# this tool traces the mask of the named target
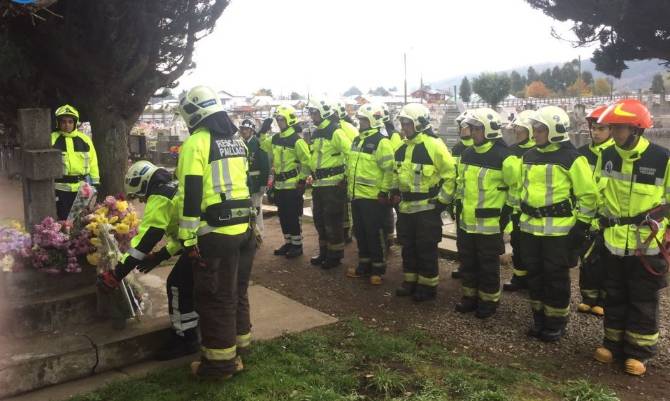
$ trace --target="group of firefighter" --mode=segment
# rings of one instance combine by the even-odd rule
[[[451,152],[433,130],[429,110],[422,104],[406,104],[394,119],[384,104],[366,103],[356,110],[357,128],[342,104],[310,99],[306,109],[314,128],[304,136],[298,112],[290,106],[280,106],[257,128],[255,120],[245,118],[239,128],[230,120],[214,90],[198,85],[180,99],[179,110],[191,133],[181,148],[175,175],[145,160],[132,164],[125,177],[126,194],[147,204],[139,231],[116,268],[99,276],[99,286],[112,291],[133,268],[146,273],[175,254],[180,256],[166,282],[173,332],[171,340],[158,352],[161,360],[201,351],[201,359],[192,366],[195,376],[226,379],[243,369],[241,357],[250,348],[251,334],[247,288],[255,251],[262,240],[261,200],[265,193],[276,204],[284,242],[273,254],[291,259],[303,254],[301,221],[305,190],[311,186],[312,212],[320,249],[309,263],[327,270],[339,266],[352,233],[358,248],[358,264],[345,269],[347,278],[364,278],[372,285],[381,285],[394,232],[401,247],[403,280],[395,295],[423,302],[435,299],[439,280],[438,251],[445,211],[456,223],[460,268],[451,274],[462,281],[462,297],[455,310],[484,319],[494,315],[501,298],[500,257],[505,251],[503,234],[511,228],[514,274],[503,290],[528,290],[533,319],[528,335],[550,343],[563,337],[570,312],[570,268],[579,265],[582,300],[577,310],[604,317],[604,340],[593,356],[601,362],[623,361],[627,374],[644,375],[646,361],[655,355],[659,336],[659,291],[666,286],[667,258],[665,237],[670,191],[670,151],[645,139],[643,130],[652,127],[652,118],[645,105],[631,98],[595,108],[587,117],[592,142],[576,150],[569,140],[570,120],[564,109],[552,105],[519,113],[511,123],[517,142],[509,147],[503,140],[503,122],[499,114],[491,108],[468,109],[456,119],[460,140]],[[75,129],[80,116],[71,105],[57,110],[57,127],[51,142],[63,152],[65,185],[56,189],[61,203],[70,198],[84,178],[97,184],[97,167],[90,164],[96,151],[88,138]],[[165,235],[167,244],[157,252],[152,249]],[[271,175],[272,189],[265,188]]]

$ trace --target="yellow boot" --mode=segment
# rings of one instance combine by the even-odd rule
[[[596,361],[607,364],[612,363],[614,358],[612,352],[606,348],[602,347],[598,347],[595,352],[593,356]]]
[[[625,372],[631,375],[637,376],[641,376],[646,372],[646,368],[644,363],[636,359],[628,358],[625,362]]]
[[[347,270],[346,276],[350,278],[359,278],[360,276],[357,272],[357,268],[352,266],[349,266]]]
[[[580,303],[577,308],[578,312],[584,313],[588,313],[591,312],[592,307],[584,303]]]
[[[604,308],[601,306],[595,306],[591,307],[591,313],[599,317],[603,317],[605,313]]]
[[[382,283],[382,277],[378,275],[374,275],[370,276],[370,284],[373,285],[381,285]]]

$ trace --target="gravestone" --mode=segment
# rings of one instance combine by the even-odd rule
[[[63,172],[61,151],[51,148],[51,141],[50,136],[51,128],[50,109],[18,109],[18,116],[20,140],[22,152],[22,170],[23,182],[24,216],[25,226],[30,230],[34,224],[40,223],[46,216],[56,216],[54,185],[54,179],[61,177]]]

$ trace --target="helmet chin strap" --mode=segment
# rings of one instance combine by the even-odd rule
[[[637,135],[639,134],[631,134],[621,148],[626,149],[631,149],[634,145],[639,136]]]

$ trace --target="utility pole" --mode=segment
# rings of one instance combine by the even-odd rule
[[[404,73],[404,103],[406,106],[407,102],[407,62],[406,53],[407,52],[403,53]]]
[[[579,55],[578,58],[578,82],[583,83],[582,76],[582,72],[581,55]],[[581,85],[579,85],[578,90],[577,99],[578,97],[578,102],[580,101],[581,97]]]
[[[420,78],[420,96],[421,102],[423,105],[424,99],[424,90],[423,77],[421,73]]]

